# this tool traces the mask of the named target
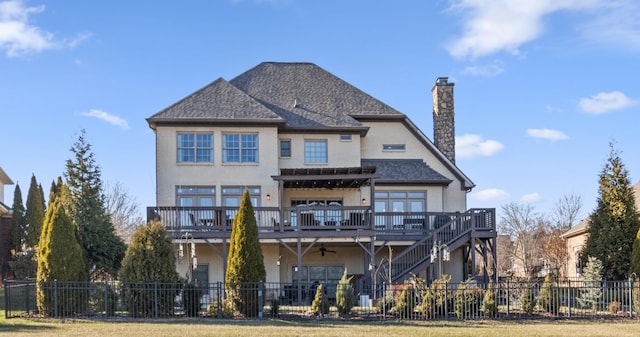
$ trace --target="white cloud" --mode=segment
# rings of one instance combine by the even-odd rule
[[[493,140],[484,140],[480,135],[470,134],[455,137],[456,147],[455,145],[456,156],[462,158],[472,158],[478,156],[490,156],[502,150],[504,147],[500,142]]]
[[[530,137],[544,139],[554,141],[567,139],[569,138],[567,135],[560,131],[551,129],[548,129],[544,128],[546,129],[529,129],[528,128],[527,133]]]
[[[119,127],[125,130],[130,129],[128,122],[124,119],[118,116],[110,114],[106,112],[95,109],[85,112],[80,113],[80,115],[99,119],[111,124]]]
[[[532,192],[534,193],[531,193],[524,195],[520,198],[523,203],[531,203],[539,201],[541,198],[540,194],[536,192]]]
[[[502,0],[451,0],[452,4],[449,9],[454,12],[463,13],[464,31],[462,35],[450,43],[447,47],[448,52],[456,58],[477,57],[505,51],[518,56],[520,46],[539,37],[544,31],[543,19],[546,15],[563,10],[580,10],[593,7],[600,0],[546,0],[524,1]]]
[[[499,201],[508,199],[510,196],[506,191],[499,189],[486,189],[470,194],[475,199],[481,201]]]
[[[617,91],[610,92],[601,92],[589,98],[581,98],[579,102],[579,106],[582,111],[592,114],[603,114],[615,110],[617,110],[636,105],[638,102],[627,97],[624,93]]]
[[[610,45],[612,44],[636,50],[640,50],[640,3],[636,0],[618,0],[614,1],[601,1],[601,5],[598,9],[598,14],[593,20],[582,25],[579,28],[586,39],[589,41]]]
[[[12,57],[18,56],[31,51],[40,51],[57,47],[52,34],[28,23],[28,19],[29,15],[44,12],[45,5],[34,7],[25,7],[22,1],[6,1],[0,3],[0,48],[6,50],[7,56]]]
[[[500,60],[496,60],[489,64],[482,66],[470,66],[463,69],[462,73],[470,75],[486,77],[494,77],[504,72],[504,68],[503,64]]]

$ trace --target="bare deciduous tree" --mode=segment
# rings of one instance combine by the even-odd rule
[[[105,188],[105,206],[107,214],[109,215],[118,235],[128,244],[139,225],[144,224],[144,220],[139,211],[137,202],[135,198],[129,194],[128,190],[118,182],[113,185],[107,185]]]
[[[535,212],[534,207],[529,204],[521,204],[511,203],[502,206],[502,214],[499,227],[500,233],[509,235],[514,244],[514,248],[511,254],[515,264],[523,270],[524,276],[531,277],[535,275],[536,267],[540,265],[541,249],[540,241],[541,237],[541,232],[545,229],[540,226],[544,224],[543,218]]]
[[[559,229],[565,231],[569,229],[578,222],[580,213],[582,206],[582,201],[580,196],[575,195],[571,194],[572,195],[566,195],[560,198],[557,202],[553,210],[553,217],[555,228],[553,229]]]

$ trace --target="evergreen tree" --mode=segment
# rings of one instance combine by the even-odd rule
[[[42,314],[50,316],[55,312],[54,303],[58,305],[58,313],[64,315],[79,311],[82,307],[82,296],[61,296],[54,300],[52,281],[80,281],[85,280],[87,276],[81,248],[76,238],[76,228],[65,205],[69,196],[68,189],[63,185],[56,196],[49,205],[38,246],[38,259],[37,279],[38,283],[37,298],[37,307]]]
[[[352,278],[347,276],[347,269],[345,268],[344,272],[337,286],[336,291],[336,306],[339,314],[344,315],[349,314],[352,308],[356,302],[356,298],[355,291],[353,287],[350,282]]]
[[[135,317],[154,317],[157,303],[158,315],[166,315],[172,313],[179,275],[175,269],[176,260],[173,247],[164,225],[158,221],[153,221],[145,225],[140,226],[134,234],[131,242],[126,251],[119,274],[119,278],[122,283],[125,296],[125,302],[131,315]],[[157,298],[152,288],[153,282],[158,282]]]
[[[316,288],[315,295],[311,305],[311,310],[317,315],[323,314],[328,314],[329,310],[329,305],[327,296],[326,296],[324,288],[322,284],[319,284]]]
[[[86,132],[82,130],[78,140],[71,149],[74,158],[67,160],[65,176],[71,193],[72,209],[72,216],[78,228],[79,240],[83,250],[83,255],[87,266],[91,273],[91,279],[116,275],[120,266],[126,247],[122,239],[116,235],[114,226],[105,210],[105,199],[102,189],[101,171],[95,160],[90,144],[85,140]]]
[[[544,310],[557,315],[560,303],[558,286],[555,280],[555,276],[551,273],[546,275],[540,291],[539,298],[539,302],[543,309]]]
[[[255,283],[261,281],[265,281],[266,273],[263,255],[258,237],[258,230],[249,192],[245,191],[242,198],[237,215],[234,220],[232,228],[225,281],[227,296],[232,299],[238,311],[247,316],[252,316],[257,314],[257,287],[251,285],[249,287],[254,289],[247,289],[248,283]]]
[[[26,229],[25,210],[23,203],[21,190],[18,183],[14,191],[14,197],[12,207],[12,216],[10,232],[11,233],[10,240],[10,247],[17,255],[22,249],[22,245],[27,242],[25,237],[26,233]]]
[[[596,208],[590,216],[589,236],[582,254],[584,264],[588,256],[596,257],[603,265],[603,278],[609,280],[621,280],[627,278],[630,268],[631,254],[636,234],[640,228],[640,223],[634,202],[633,190],[625,167],[618,153],[610,143],[611,150],[608,160],[600,174],[599,181],[599,195]]]
[[[636,233],[636,238],[634,242],[632,251],[631,260],[630,275],[631,275],[635,274],[636,278],[640,275],[640,230]]]
[[[35,175],[32,175],[27,197],[25,217],[26,225],[26,247],[33,247],[37,245],[39,240],[45,215],[45,203],[41,189],[36,179]]]
[[[581,306],[595,310],[597,309],[597,305],[602,294],[601,284],[602,280],[602,273],[604,269],[602,262],[595,257],[589,256],[583,270],[584,288],[581,292],[578,301]]]

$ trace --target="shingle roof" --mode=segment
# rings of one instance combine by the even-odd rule
[[[416,184],[440,184],[447,185],[453,181],[437,172],[420,159],[361,159],[362,166],[376,166],[376,173],[381,176],[376,181],[376,183],[383,183],[387,182],[397,184],[407,183]]]
[[[264,62],[231,80],[230,83],[262,103],[287,120],[287,127],[358,127],[362,124],[351,117],[374,116],[395,116],[404,117],[404,115],[341,79],[312,63],[286,63]]]
[[[226,80],[220,78],[167,108],[155,114],[148,119],[149,122],[157,122],[170,121],[174,122],[203,121],[227,121],[231,120],[235,122],[248,121],[257,121],[266,122],[270,121],[283,123],[282,118],[248,95],[227,82]]]
[[[402,118],[406,116],[314,64],[310,63],[286,63],[264,62],[232,79],[228,82],[221,78],[208,85],[147,119],[149,123],[166,122],[192,122],[259,121],[263,123],[269,121],[282,123],[290,128],[321,129],[334,128],[341,129],[353,129],[361,132],[368,129],[353,117],[379,117]]]

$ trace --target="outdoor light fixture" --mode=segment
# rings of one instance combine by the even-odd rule
[[[182,263],[182,261],[185,256],[185,248],[187,251],[187,253],[190,259],[187,260],[190,268],[187,269],[187,278],[190,282],[192,276],[192,272],[188,269],[195,270],[197,269],[197,262],[198,264],[196,253],[196,245],[193,237],[190,232],[185,232],[180,238],[178,249],[178,262]],[[184,245],[184,244],[186,244],[186,249]]]
[[[367,203],[367,202],[366,198],[362,198],[361,203],[362,205],[366,205]]]
[[[280,255],[277,259],[276,264],[278,267],[281,265],[281,257]]]
[[[271,200],[271,198],[270,194],[267,194],[266,197],[267,200]]]

